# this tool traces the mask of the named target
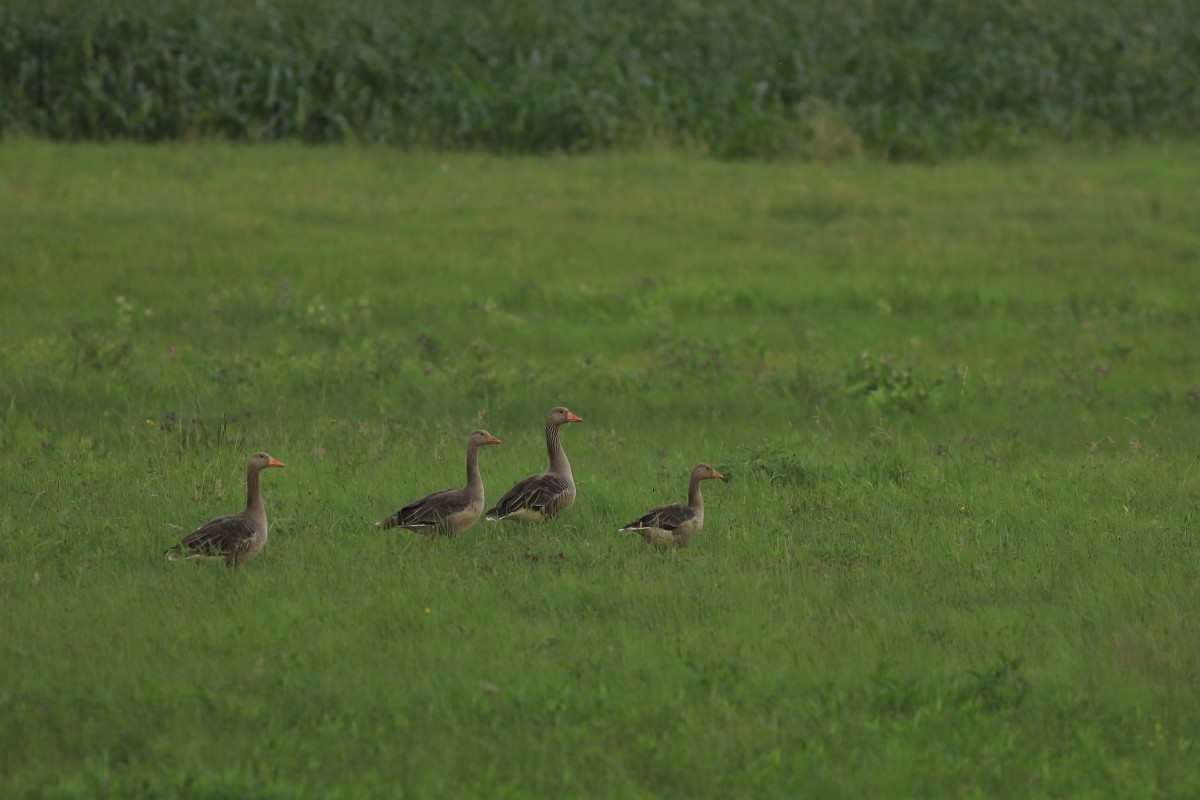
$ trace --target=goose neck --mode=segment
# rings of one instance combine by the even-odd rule
[[[688,496],[688,504],[694,511],[702,511],[704,504],[700,486],[701,484],[701,476],[693,474],[690,478]]]
[[[257,513],[262,513],[263,509],[263,503],[260,488],[260,470],[250,467],[247,472],[247,500],[246,507],[247,511]]]
[[[560,475],[571,476],[571,467],[559,439],[559,427],[548,420],[546,428],[546,441],[549,463],[549,471]]]
[[[478,453],[479,445],[472,440],[467,446],[466,462],[467,482],[466,489],[473,495],[482,495],[483,489],[483,485],[478,466]]]

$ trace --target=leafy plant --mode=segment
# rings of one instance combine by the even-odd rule
[[[964,153],[1019,151],[1041,140],[1149,138],[1193,133],[1200,123],[1200,49],[1200,6],[1175,0],[1021,4],[948,0],[887,3],[786,0],[614,3],[600,7],[580,0],[501,4],[480,0],[452,5],[310,2],[200,4],[194,0],[40,3],[23,0],[0,7],[0,131],[24,131],[58,139],[132,139],[156,141],[202,136],[244,140],[365,141],[424,147],[482,148],[503,152],[578,152],[665,141],[698,146],[721,157],[803,156],[826,160],[864,152],[888,158],[926,159]]]
[[[774,484],[795,486],[812,485],[826,477],[826,469],[805,460],[800,453],[776,442],[765,441],[748,449],[745,456],[745,466],[748,471]]]
[[[844,375],[843,390],[847,396],[863,398],[873,407],[885,412],[900,411],[914,413],[937,398],[943,386],[942,379],[931,379],[915,375],[911,368],[898,367],[892,357],[873,358],[868,352],[862,352],[856,364]]]
[[[1014,658],[999,654],[995,663],[981,670],[972,670],[966,679],[960,682],[954,694],[954,700],[959,707],[990,712],[1014,710],[1020,706],[1030,691],[1030,683],[1020,672],[1022,658]]]

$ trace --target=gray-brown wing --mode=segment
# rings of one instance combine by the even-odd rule
[[[634,531],[646,528],[657,528],[671,532],[686,522],[695,518],[696,512],[686,504],[671,504],[655,508],[648,512],[638,519],[621,529]]]
[[[255,532],[250,522],[242,514],[234,514],[213,519],[186,537],[172,550],[186,555],[221,556],[229,556],[246,547],[252,539]]]
[[[464,510],[471,500],[464,489],[449,489],[432,493],[408,504],[381,522],[379,527],[386,528],[402,527],[412,529],[437,527],[446,516]]]
[[[511,488],[487,513],[487,520],[498,520],[522,510],[542,512],[557,503],[571,489],[567,479],[554,473],[547,472],[528,477]]]

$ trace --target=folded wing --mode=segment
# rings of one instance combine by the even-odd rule
[[[449,515],[463,511],[471,501],[464,489],[450,489],[432,493],[408,504],[381,522],[380,528],[392,528],[399,527],[415,530],[439,527]]]
[[[555,473],[545,472],[522,480],[506,493],[487,513],[487,520],[499,520],[511,516],[527,513],[546,515],[554,513],[571,488],[567,479]]]
[[[254,526],[242,513],[217,518],[207,523],[183,539],[180,544],[167,551],[169,555],[187,558],[204,557],[226,557],[233,556],[249,548],[255,534]]]
[[[652,528],[667,531],[673,531],[680,526],[696,518],[696,512],[686,504],[670,504],[653,509],[620,530],[637,531]]]

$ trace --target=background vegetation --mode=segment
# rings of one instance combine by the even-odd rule
[[[933,158],[963,153],[1012,152],[1048,141],[1150,139],[1200,132],[1200,5],[1190,0],[1057,0],[1051,3],[998,0],[836,0],[725,2],[706,0],[460,0],[446,3],[142,1],[91,3],[15,0],[0,5],[0,129],[62,139],[131,139],[151,141],[216,137],[242,141],[383,142],[415,147],[483,149],[500,152],[584,151],[665,142],[698,147],[722,156],[803,155],[827,159],[861,151],[887,158]]]
[[[75,145],[7,141],[0,149],[0,790],[5,797],[767,797],[1197,797],[1200,648],[1196,535],[1200,389],[1195,350],[1200,331],[1200,154],[1194,146],[941,165],[728,163],[672,152],[541,159],[408,155],[386,148]],[[561,401],[587,420],[564,435],[580,484],[580,501],[559,523],[537,529],[482,525],[456,540],[424,541],[370,524],[408,498],[461,481],[464,436],[481,425],[504,439],[481,463],[490,497],[544,462],[541,420]],[[204,520],[240,506],[245,456],[262,447],[289,465],[265,480],[272,539],[261,559],[239,571],[166,563],[161,551]],[[706,487],[708,526],[688,550],[662,556],[614,529],[651,505],[682,497],[689,467],[706,459],[731,477]]]

